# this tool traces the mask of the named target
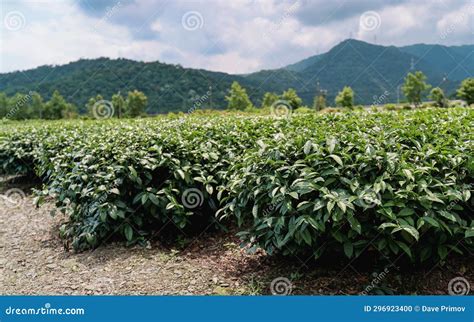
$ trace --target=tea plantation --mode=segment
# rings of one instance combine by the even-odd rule
[[[334,252],[353,258],[368,250],[387,258],[405,256],[415,262],[443,259],[454,253],[474,251],[474,205],[472,197],[474,166],[474,110],[467,108],[431,108],[409,111],[357,111],[342,113],[292,115],[288,118],[250,115],[191,115],[181,118],[164,117],[133,120],[69,121],[3,123],[0,129],[0,174],[38,176],[44,185],[37,191],[39,204],[46,199],[54,198],[57,208],[67,215],[68,220],[60,229],[60,235],[78,250],[93,248],[111,239],[124,241],[131,244],[164,235],[166,226],[167,239],[185,232],[199,232],[212,224],[223,229],[236,227],[244,245],[252,250],[260,248],[271,254],[295,255],[310,254],[317,258],[325,253]]]

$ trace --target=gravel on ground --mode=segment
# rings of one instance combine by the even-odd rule
[[[50,216],[55,204],[50,201],[38,208],[34,204],[34,197],[30,186],[9,181],[0,183],[0,295],[26,294],[59,295],[74,294],[81,295],[104,294],[207,295],[252,295],[277,293],[306,294],[359,294],[363,293],[404,294],[448,294],[448,282],[455,277],[462,277],[474,283],[474,259],[472,255],[454,258],[443,265],[429,266],[415,269],[408,267],[380,267],[376,269],[365,263],[354,262],[349,264],[342,259],[333,259],[328,262],[303,259],[288,259],[267,256],[263,253],[249,254],[239,246],[239,241],[233,232],[207,234],[186,240],[180,247],[166,247],[158,241],[151,241],[145,246],[128,246],[116,242],[103,245],[94,250],[77,253],[66,249],[58,234],[58,226],[67,219],[62,215]]]

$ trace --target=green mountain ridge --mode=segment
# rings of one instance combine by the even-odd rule
[[[226,73],[195,69],[159,62],[142,62],[126,59],[111,59],[107,58],[83,59],[60,66],[42,66],[34,69],[0,74],[0,90],[10,95],[20,92],[37,91],[47,100],[56,89],[69,101],[77,105],[82,113],[88,98],[101,94],[107,100],[116,92],[125,92],[136,89],[144,92],[149,100],[148,113],[162,113],[172,111],[187,111],[198,107],[222,109],[226,106],[225,97],[232,82],[237,81],[246,88],[253,103],[258,106],[265,92],[270,91],[280,93],[290,87],[295,88],[306,105],[311,105],[314,96],[319,88],[327,91],[328,103],[332,104],[337,93],[345,86],[351,86],[356,93],[355,100],[357,104],[381,104],[397,101],[400,97],[400,86],[409,71],[420,70],[426,74],[431,85],[442,87],[448,95],[452,95],[462,79],[474,76],[474,45],[448,46],[419,44],[401,47],[376,45],[352,39],[348,39],[340,43],[324,54],[316,55],[279,69],[261,71],[245,75],[234,75]]]
[[[474,74],[474,46],[470,45],[456,46],[450,46],[450,47],[439,45],[416,44],[418,45],[415,45],[400,47],[400,50],[418,57],[422,57],[423,60],[438,68],[439,72],[446,73],[446,77],[453,79],[460,80],[470,77]]]
[[[241,76],[203,70],[184,68],[178,65],[174,65],[157,62],[146,63],[125,59],[117,59],[99,58],[97,59],[84,59],[61,66],[45,66],[22,72],[15,72],[0,75],[0,90],[10,95],[20,92],[37,91],[47,100],[56,89],[69,101],[77,105],[81,112],[85,111],[85,105],[88,99],[99,94],[107,99],[119,91],[123,93],[136,89],[142,91],[147,95],[149,102],[149,113],[176,111],[186,111],[192,109],[195,102],[205,95],[211,105],[211,100],[214,108],[222,108],[227,91],[233,81],[237,81],[244,86],[252,88],[253,84]],[[256,90],[256,94],[261,96],[264,92]]]

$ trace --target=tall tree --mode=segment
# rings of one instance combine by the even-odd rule
[[[248,96],[245,89],[241,87],[239,83],[235,81],[234,81],[231,86],[230,90],[229,91],[229,95],[224,98],[228,101],[228,109],[231,110],[243,110],[250,109],[254,106],[253,105]]]
[[[99,94],[95,96],[97,97],[91,97],[86,104],[86,108],[87,112],[88,115],[93,118],[97,115],[97,111],[94,110],[97,109],[97,103],[104,100],[102,96],[102,95]]]
[[[68,117],[75,112],[75,107],[71,104],[67,103],[66,101],[60,94],[57,90],[55,90],[50,100],[45,104],[44,113],[44,119],[59,119],[63,118]]]
[[[62,112],[62,118],[68,119],[72,118],[76,118],[78,115],[78,111],[77,107],[73,104],[68,102],[66,107]]]
[[[277,94],[272,92],[266,92],[263,97],[262,104],[262,108],[267,107],[271,107],[279,98]]]
[[[414,104],[416,107],[420,105],[424,96],[425,92],[432,86],[426,83],[426,77],[421,71],[417,71],[414,74],[409,72],[406,78],[405,77],[405,82],[403,86],[402,85],[402,90],[405,96],[409,102]]]
[[[465,101],[469,105],[474,104],[474,78],[468,78],[464,80],[463,80],[460,87],[457,91],[457,96]]]
[[[294,89],[290,88],[286,91],[284,91],[281,97],[281,99],[287,101],[292,109],[294,110],[302,106],[304,104],[303,103],[302,99],[298,96],[296,91]]]
[[[114,108],[114,116],[120,118],[127,114],[127,108],[125,99],[123,97],[119,91],[118,93],[113,95],[111,101]]]
[[[336,105],[348,108],[352,108],[354,104],[354,93],[351,87],[347,86],[345,86],[342,91],[339,92],[335,99],[335,101]]]
[[[29,113],[30,118],[39,118],[39,119],[43,118],[44,108],[44,104],[43,99],[39,93],[35,92],[31,92],[30,95],[31,95],[31,99],[29,107],[30,109],[28,115]]]
[[[325,95],[321,94],[320,94],[316,96],[315,95],[313,103],[313,107],[316,111],[320,111],[326,108],[326,99]]]
[[[28,104],[31,97],[27,95],[21,93],[17,93],[8,99],[8,104],[6,118],[11,119],[18,120],[29,119],[28,110]]]
[[[2,92],[0,92],[0,118],[2,118],[6,116],[8,112],[8,98],[6,94]]]
[[[448,102],[447,101],[444,92],[441,88],[437,87],[436,87],[432,89],[430,93],[430,97],[435,103],[438,107],[446,107]]]
[[[136,90],[133,91],[128,93],[126,104],[128,108],[127,109],[127,116],[132,117],[137,117],[145,113],[148,102],[148,100],[146,96],[143,92]]]

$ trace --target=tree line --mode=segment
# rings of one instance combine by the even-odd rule
[[[44,101],[40,94],[31,91],[27,94],[18,93],[12,97],[0,92],[0,119],[4,118],[13,120],[34,119],[45,119],[49,120],[75,118],[80,116],[78,109],[74,104],[70,103],[56,90],[48,101]],[[99,95],[89,99],[85,106],[86,116],[93,118],[106,118],[110,117],[125,118],[131,118],[145,115],[149,100],[143,92],[135,90],[129,91],[125,97],[119,92],[115,94],[108,100]],[[420,71],[408,73],[401,88],[407,102],[412,104],[417,108],[427,96],[439,107],[447,107],[449,102],[443,90],[439,87],[432,88],[426,81],[426,76]],[[245,89],[237,82],[233,82],[226,98],[228,110],[253,111],[257,109],[251,101]],[[291,88],[280,94],[269,92],[264,94],[260,108],[266,109],[270,108],[278,101],[283,101],[293,110],[303,107],[303,101],[294,89]],[[474,104],[474,78],[468,78],[463,81],[457,91],[457,96],[469,105]],[[335,99],[335,105],[339,107],[350,108],[354,107],[354,98],[355,94],[351,87],[346,86],[338,94]],[[327,104],[325,91],[318,90],[313,100],[313,110],[323,110]]]
[[[56,89],[48,101],[45,101],[39,93],[31,91],[26,94],[18,93],[13,96],[9,97],[4,93],[0,92],[0,119],[4,118],[13,120],[36,119],[44,119],[48,120],[77,118],[81,116],[76,105],[69,103]],[[146,109],[148,104],[148,100],[145,94],[137,90],[129,91],[125,97],[120,92],[113,95],[109,100],[105,99],[100,95],[90,98],[85,107],[86,111],[86,117],[95,118],[122,117],[136,117],[146,115]]]
[[[430,99],[439,107],[447,107],[449,102],[443,90],[439,87],[433,87],[426,83],[426,76],[420,71],[407,74],[401,89],[408,103],[412,104],[417,108],[427,96]],[[227,109],[234,110],[248,111],[255,108],[249,98],[245,89],[241,87],[239,83],[234,82],[230,89],[229,94],[226,98],[228,105]],[[303,106],[303,102],[294,89],[289,89],[280,95],[268,92],[264,94],[262,102],[261,108],[266,108],[270,107],[279,100],[284,100],[293,110]],[[469,105],[474,104],[474,78],[468,78],[463,81],[457,91],[457,97],[464,101]],[[339,107],[350,108],[355,107],[354,98],[355,94],[353,90],[350,86],[345,86],[337,95],[335,99],[335,106]],[[326,92],[318,90],[314,98],[313,107],[316,110],[323,110],[326,106]],[[429,88],[433,89],[428,93]]]

